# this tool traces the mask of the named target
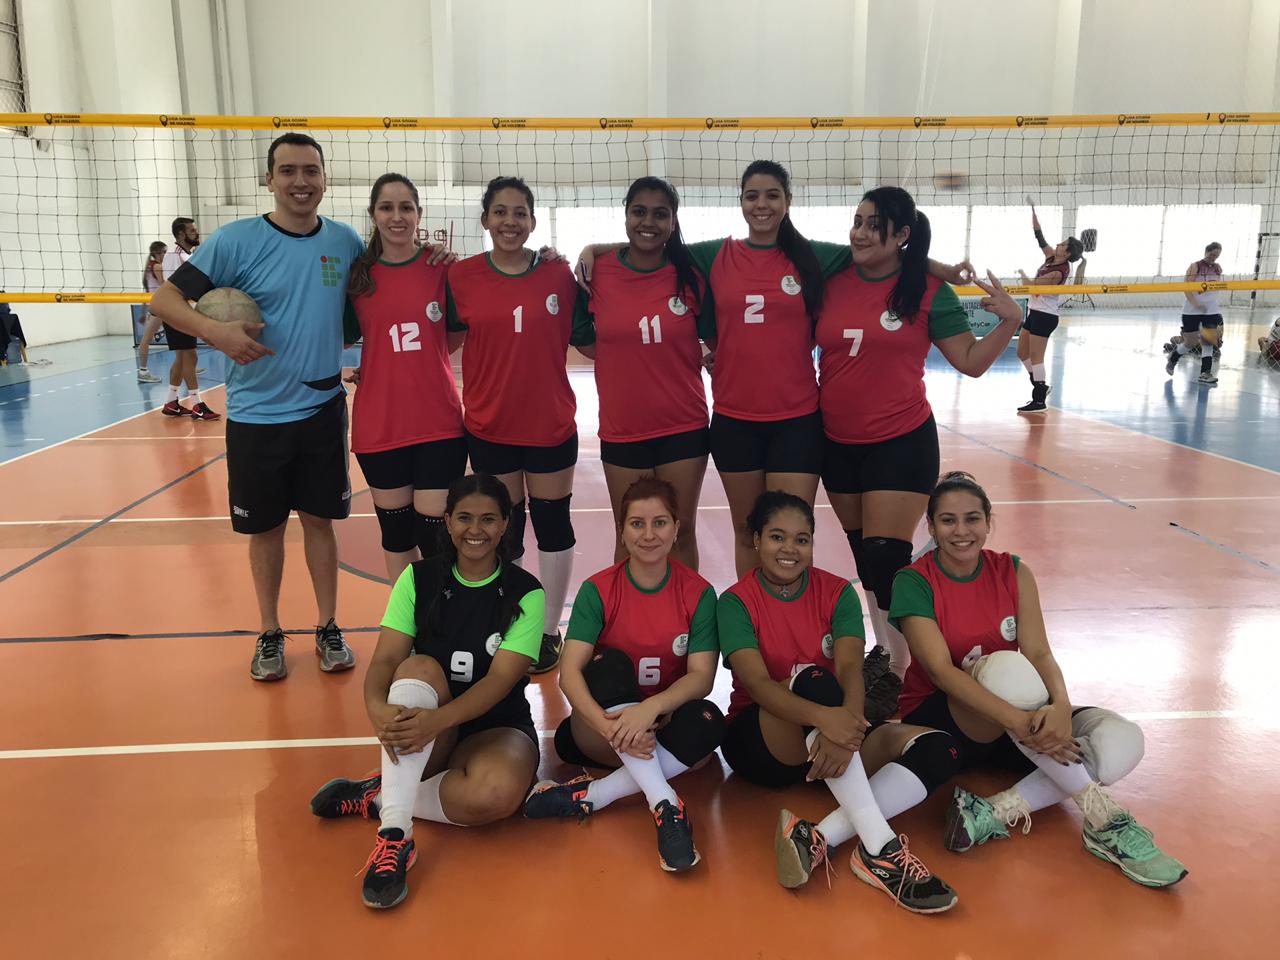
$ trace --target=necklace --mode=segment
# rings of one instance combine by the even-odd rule
[[[779,584],[772,581],[765,577],[765,582],[783,599],[789,599],[797,588],[799,583],[803,580],[803,573],[789,584]]]

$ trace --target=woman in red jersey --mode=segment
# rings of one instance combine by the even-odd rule
[[[462,337],[446,333],[444,321],[447,263],[443,251],[418,246],[417,233],[421,212],[417,188],[407,177],[390,172],[378,178],[371,191],[369,211],[375,228],[366,250],[350,269],[344,337],[350,344],[364,338],[360,367],[350,380],[359,384],[353,403],[352,449],[369,484],[391,583],[416,557],[431,558],[438,548],[447,489],[466,469],[466,446],[463,437],[461,407],[449,357]]]
[[[894,574],[912,560],[912,537],[938,473],[940,459],[937,430],[923,383],[925,359],[934,343],[951,366],[971,377],[981,376],[1004,350],[1021,320],[1020,310],[992,275],[982,307],[1000,318],[999,326],[981,340],[975,338],[959,300],[949,286],[929,274],[930,223],[904,189],[883,186],[867,193],[857,208],[850,234],[852,264],[829,279],[817,326],[821,407],[826,441],[822,478],[833,508],[849,540],[878,643],[890,653],[890,669],[868,694],[868,714],[872,721],[891,717],[909,657],[905,639],[886,622]]]
[[[462,359],[464,423],[472,470],[497,475],[510,490],[514,506],[507,534],[513,559],[523,556],[526,499],[538,546],[540,579],[546,592],[543,650],[533,672],[547,672],[557,664],[562,644],[559,625],[571,573],[575,538],[571,521],[570,500],[578,449],[575,397],[568,380],[566,362],[577,290],[572,273],[563,262],[546,260],[524,246],[536,223],[532,190],[517,177],[499,177],[489,182],[483,197],[481,223],[492,239],[492,251],[462,260],[451,268],[448,283],[448,329],[466,333]]]
[[[618,529],[623,530],[622,499],[625,491],[639,478],[654,475],[671,483],[683,512],[677,517],[680,535],[673,548],[673,556],[696,571],[698,563],[695,519],[709,452],[707,403],[702,377],[699,312],[706,281],[695,271],[677,221],[678,196],[672,184],[654,176],[633,181],[624,201],[628,244],[599,256],[595,263],[589,300],[580,296],[572,342],[595,362],[595,377],[600,404],[600,455]],[[615,563],[627,556],[621,537],[615,550]]]
[[[901,765],[904,746],[942,737],[952,746],[941,767],[924,768],[915,784],[900,774],[890,815],[914,805],[957,771],[990,765],[1022,776],[1014,786],[987,799],[957,788],[947,815],[946,846],[962,853],[991,839],[1005,839],[1020,820],[1029,832],[1032,812],[1072,799],[1084,814],[1083,844],[1093,855],[1116,864],[1130,879],[1147,886],[1168,886],[1186,876],[1185,866],[1158,850],[1148,832],[1102,788],[1130,773],[1142,758],[1144,743],[1141,728],[1114,712],[1096,707],[1073,707],[1060,669],[1047,639],[1035,576],[1017,556],[984,549],[991,530],[991,502],[971,475],[952,471],[935,486],[928,501],[928,527],[938,546],[895,576],[891,615],[907,635],[913,656],[899,704],[905,721],[881,726],[867,734],[862,755],[869,768]]]
[[[710,426],[710,451],[726,493],[735,532],[735,568],[741,577],[756,561],[746,517],[757,497],[767,489],[787,490],[813,503],[823,460],[823,436],[812,356],[814,322],[824,297],[824,279],[850,262],[847,245],[808,241],[793,225],[789,213],[793,195],[787,169],[772,160],[756,160],[746,167],[740,182],[740,207],[748,228],[747,240],[721,239],[688,245],[694,264],[707,279],[715,310],[703,318],[702,335],[712,349],[713,414]],[[594,282],[593,258],[612,247],[600,244],[583,252],[583,274]],[[968,265],[951,268],[931,265],[945,279],[960,281]]]
[[[589,816],[623,797],[643,793],[656,824],[660,866],[669,872],[688,870],[699,861],[684,803],[668,782],[713,753],[724,731],[724,715],[706,697],[712,688],[718,657],[715,593],[708,582],[673,557],[673,546],[679,529],[677,496],[672,484],[647,476],[633,483],[622,496],[626,559],[588,578],[578,593],[569,625],[559,680],[573,711],[555,732],[556,751],[566,762],[616,769],[598,780],[583,776],[559,785],[551,780],[538,784],[525,802],[527,818]]]
[[[869,783],[859,751],[868,725],[863,716],[863,623],[857,595],[847,580],[813,567],[814,510],[802,497],[773,490],[761,495],[748,516],[759,564],[720,597],[717,607],[720,646],[733,673],[734,683],[722,752],[735,774],[763,786],[779,787],[823,779],[839,806],[817,824],[782,810],[774,839],[779,883],[791,889],[804,885],[815,867],[826,860],[828,847],[859,836],[850,864],[856,876],[913,912],[936,913],[951,909],[957,899],[953,891],[909,852],[905,836],[895,837],[879,807],[874,784]],[[891,769],[880,780],[894,777]]]

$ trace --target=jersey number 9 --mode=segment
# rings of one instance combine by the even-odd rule
[[[450,680],[457,682],[468,683],[472,682],[474,671],[474,655],[467,651],[455,651],[450,660]]]

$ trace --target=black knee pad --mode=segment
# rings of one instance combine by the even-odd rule
[[[626,654],[614,648],[598,648],[582,672],[588,689],[596,703],[606,710],[619,704],[636,703],[644,699],[640,690],[635,667]]]
[[[879,609],[890,610],[893,578],[897,572],[911,563],[912,546],[910,542],[892,538],[870,537],[863,540],[865,570],[859,565],[859,576],[865,591],[874,595]]]
[[[529,514],[532,522],[539,551],[553,553],[571,549],[576,542],[571,520],[570,507],[571,495],[554,500],[548,500],[530,497],[529,502]]]
[[[578,745],[572,734],[570,718],[566,717],[557,728],[554,735],[554,744],[556,752],[562,761],[571,765],[582,766],[599,766],[598,762],[589,757]]]
[[[844,701],[844,693],[837,679],[833,673],[820,666],[809,666],[799,672],[792,680],[791,691],[801,698],[824,706],[835,707],[841,706]]]
[[[722,740],[726,725],[725,717],[717,705],[708,700],[703,699],[685,703],[673,711],[667,724],[659,729],[656,734],[657,742],[683,764],[690,767],[712,753]]]
[[[444,518],[440,516],[429,516],[415,513],[415,529],[418,548],[423,559],[433,559],[441,553],[443,538],[447,535]]]
[[[512,506],[504,539],[507,555],[512,561],[521,559],[525,553],[524,538],[526,522],[525,501],[520,501]]]
[[[380,528],[382,548],[388,552],[401,553],[413,550],[416,545],[414,512],[411,504],[399,508],[385,509],[375,505],[375,513]]]
[[[951,780],[959,771],[960,762],[958,746],[952,736],[944,731],[931,731],[917,736],[895,762],[913,773],[921,782],[929,793]]]

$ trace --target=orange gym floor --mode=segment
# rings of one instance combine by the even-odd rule
[[[1081,848],[1078,812],[1063,806],[1036,814],[1032,832],[958,856],[943,851],[940,824],[949,789],[894,822],[925,862],[958,890],[959,907],[939,917],[913,917],[850,876],[846,849],[836,850],[830,890],[820,875],[795,895],[774,881],[772,831],[780,805],[817,819],[835,804],[818,784],[775,793],[737,781],[717,762],[680,778],[704,862],[688,876],[669,876],[657,868],[652,822],[637,797],[582,823],[514,820],[483,830],[416,824],[419,855],[407,901],[388,913],[362,907],[358,882],[375,830],[368,821],[318,821],[308,813],[310,793],[332,776],[364,774],[379,763],[361,701],[362,671],[322,676],[311,653],[312,601],[296,529],[291,536],[282,599],[291,672],[283,684],[254,684],[246,673],[257,627],[244,543],[228,527],[222,425],[168,420],[154,410],[0,464],[0,851],[0,956],[19,958],[475,957],[684,958],[742,960],[860,956],[927,958],[1245,958],[1273,956],[1280,922],[1269,903],[1269,868],[1279,859],[1276,677],[1280,671],[1280,488],[1277,471],[1083,409],[1017,417],[1028,381],[1009,357],[978,382],[930,367],[929,388],[940,426],[944,467],[973,471],[997,501],[993,547],[1019,553],[1037,570],[1050,636],[1076,703],[1108,705],[1141,722],[1147,736],[1146,759],[1114,792],[1191,872],[1172,890],[1144,890]],[[1121,391],[1137,418],[1196,415],[1209,434],[1235,429],[1244,391],[1269,415],[1250,434],[1259,450],[1280,447],[1276,373],[1228,377],[1212,392],[1179,379],[1166,391],[1158,354],[1122,357],[1136,379],[1124,382],[1075,331],[1055,342],[1076,397]],[[340,619],[358,656],[367,662],[387,595],[371,502],[362,492],[341,529]],[[574,500],[578,548],[574,583],[610,562],[612,527],[594,433],[595,395],[589,371],[574,370],[583,437]],[[722,491],[711,469],[699,514],[702,571],[720,590],[732,582],[732,544]],[[566,711],[552,673],[529,686],[543,740],[542,776],[571,775],[553,754],[549,735]],[[848,547],[828,508],[819,509],[817,565],[851,575]],[[984,791],[1008,785],[996,774],[961,778]],[[354,490],[366,487],[352,458]],[[723,669],[715,697],[728,697]]]

